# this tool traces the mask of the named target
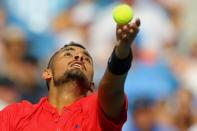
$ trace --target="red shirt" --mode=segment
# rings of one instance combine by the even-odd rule
[[[119,120],[115,122],[115,121],[107,117],[102,110],[98,103],[97,93],[88,96],[83,98],[73,103],[72,105],[64,107],[61,115],[59,115],[57,109],[51,106],[48,101],[47,97],[42,98],[38,104],[32,104],[26,101],[21,101],[23,102],[10,105],[0,112],[0,131],[120,131],[123,125],[127,118],[127,99],[125,99],[124,109],[121,114]]]

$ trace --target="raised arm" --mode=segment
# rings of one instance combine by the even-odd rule
[[[101,107],[106,115],[114,119],[118,118],[119,117],[124,105],[125,98],[124,89],[124,85],[127,75],[127,73],[130,67],[132,59],[132,56],[131,45],[137,34],[139,30],[140,22],[138,18],[134,23],[132,23],[122,26],[117,26],[116,33],[117,39],[117,43],[108,62],[108,66],[102,79],[99,86],[98,96]]]

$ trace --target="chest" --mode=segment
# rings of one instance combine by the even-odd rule
[[[30,117],[26,118],[20,122],[17,131],[28,131],[32,130],[37,131],[94,131],[100,131],[99,122],[98,122],[96,114],[94,112],[90,112],[92,113],[85,112],[79,109],[75,109],[77,110],[70,111],[66,111],[61,114],[63,115],[58,115],[57,113],[53,113],[45,111],[38,112],[33,115]]]

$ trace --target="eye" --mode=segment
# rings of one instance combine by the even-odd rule
[[[73,55],[69,52],[67,52],[63,55],[66,56],[71,56]]]
[[[90,59],[86,57],[85,56],[85,60],[89,63],[91,63]]]

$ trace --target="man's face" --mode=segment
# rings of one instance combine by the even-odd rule
[[[89,54],[86,50],[80,47],[74,46],[69,46],[61,50],[55,58],[53,62],[52,73],[54,82],[60,80],[67,79],[68,74],[76,75],[76,79],[78,77],[86,77],[84,78],[88,80],[88,82],[91,82],[93,78],[93,63],[92,59]]]

